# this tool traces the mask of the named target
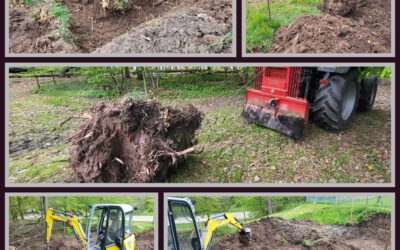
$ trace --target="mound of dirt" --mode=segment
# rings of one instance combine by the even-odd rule
[[[9,43],[10,52],[15,53],[71,53],[76,51],[74,47],[71,44],[65,43],[63,39],[55,34],[56,26],[54,20],[49,19],[37,20],[29,14],[26,9],[18,8],[20,9],[10,9],[9,16],[9,32],[10,36]]]
[[[122,103],[101,103],[92,109],[93,113],[89,122],[81,127],[79,131],[72,138],[74,145],[71,155],[71,166],[75,171],[79,180],[83,182],[147,182],[164,179],[168,171],[175,167],[187,154],[195,151],[195,132],[201,125],[203,115],[194,106],[190,105],[179,110],[163,106],[155,102],[134,101],[129,99]]]
[[[376,250],[383,249],[388,233],[387,229],[378,229],[374,226],[369,226],[361,224],[353,226],[326,226],[315,223],[308,220],[286,220],[278,218],[269,218],[251,223],[247,225],[251,230],[251,238],[248,247],[239,242],[239,235],[228,235],[213,246],[213,250],[232,249],[257,249],[270,250],[274,249],[281,250],[305,250],[307,249],[320,250],[330,249],[335,250],[352,250],[367,249]],[[385,217],[390,219],[390,215]],[[363,247],[368,244],[368,248]]]
[[[146,23],[119,37],[113,40],[102,47],[98,48],[94,53],[225,53],[231,51],[231,44],[227,36],[232,27],[232,4],[231,0],[225,0],[221,1],[213,0],[201,0],[196,2],[185,11],[177,12],[160,19],[152,24]]]
[[[375,1],[371,0],[359,1],[348,1],[326,0],[323,6],[323,10],[336,15],[327,14],[320,16],[303,16],[298,18],[290,25],[281,27],[276,33],[274,37],[274,47],[269,51],[272,53],[389,53],[391,48],[391,9],[390,0]],[[357,7],[353,8],[354,4]]]
[[[146,231],[148,232],[141,233],[136,235],[135,248],[135,249],[140,250],[150,250],[154,249],[154,231]]]
[[[333,15],[337,15],[344,16],[352,12],[356,9],[357,4],[357,0],[325,0],[321,7],[321,10],[326,13],[332,14]]]

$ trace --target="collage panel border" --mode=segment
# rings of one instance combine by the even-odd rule
[[[378,58],[395,58],[397,46],[396,41],[397,36],[396,29],[396,22],[398,18],[396,15],[396,0],[391,0],[391,53],[345,53],[341,54],[337,53],[286,53],[288,54],[280,53],[247,53],[246,27],[247,13],[246,3],[250,0],[239,0],[242,4],[242,21],[241,25],[242,28],[241,33],[242,41],[241,45],[242,53],[242,57],[250,59],[253,58],[285,58],[289,59],[298,58],[310,58],[308,57],[317,58],[344,58],[359,57],[360,59],[365,58],[375,59]]]
[[[341,187],[363,187],[367,188],[374,187],[379,187],[383,188],[388,187],[395,187],[396,180],[395,155],[396,140],[395,127],[396,114],[395,110],[395,93],[396,89],[395,82],[395,63],[347,63],[342,63],[158,63],[157,66],[254,66],[315,66],[366,66],[389,66],[392,68],[391,91],[391,183],[344,183],[340,184],[328,183],[304,183],[290,184],[284,183],[280,184],[272,183],[237,183],[233,184],[217,183],[211,183],[214,188],[222,187],[235,188],[285,187],[307,188],[310,187],[318,188]],[[6,99],[6,117],[5,121],[6,125],[5,135],[6,141],[5,152],[5,186],[8,187],[156,187],[163,188],[174,187],[178,188],[187,187],[194,187],[198,188],[205,187],[209,187],[210,183],[124,183],[90,183],[86,184],[78,183],[69,184],[65,183],[61,184],[49,183],[17,183],[19,184],[10,183],[8,174],[9,160],[8,128],[9,122],[9,92],[8,71],[9,67],[18,66],[73,66],[154,66],[154,63],[6,63],[5,68],[5,79],[6,87],[5,91]]]

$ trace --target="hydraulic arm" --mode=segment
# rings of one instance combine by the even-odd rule
[[[52,231],[54,221],[58,221],[67,223],[73,230],[74,233],[79,242],[80,242],[82,249],[86,249],[87,243],[85,234],[79,221],[77,217],[70,214],[54,210],[55,209],[49,208],[46,214],[46,223],[47,227],[46,238],[46,242],[48,243],[50,239]]]
[[[210,245],[214,234],[217,229],[222,226],[230,224],[231,225],[235,227],[239,230],[240,237],[239,238],[240,241],[245,244],[249,242],[250,234],[250,229],[245,226],[239,221],[231,214],[227,213],[223,214],[223,215],[211,218],[208,218],[205,225],[207,229],[207,232],[204,244],[205,248],[206,249],[210,249]]]

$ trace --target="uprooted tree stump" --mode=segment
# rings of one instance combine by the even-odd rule
[[[187,154],[196,152],[196,131],[200,128],[203,117],[202,113],[192,105],[179,109],[163,106],[156,102],[136,101],[129,99],[122,103],[103,102],[91,109],[93,114],[82,116],[90,121],[86,124],[82,125],[76,133],[70,138],[74,146],[71,152],[71,166],[76,172],[79,181],[84,182],[148,182],[165,179],[167,172],[178,165]]]
[[[358,0],[324,0],[324,1],[321,6],[321,10],[326,13],[333,15],[345,16],[352,12],[356,9]]]

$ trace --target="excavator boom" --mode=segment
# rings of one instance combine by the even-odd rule
[[[50,240],[51,235],[54,221],[58,221],[67,223],[72,228],[75,235],[77,239],[81,245],[82,249],[86,249],[87,244],[86,237],[86,236],[79,221],[77,217],[63,212],[57,211],[51,208],[50,207],[46,213],[46,219],[45,217],[47,227],[46,236],[46,242],[48,243]]]
[[[207,232],[204,245],[206,250],[207,249],[211,249],[211,242],[214,234],[217,229],[225,225],[231,225],[235,227],[239,230],[239,241],[244,244],[247,245],[250,239],[250,236],[251,230],[238,220],[232,215],[233,214],[227,213],[223,214],[223,215],[211,218],[208,219],[205,225],[207,229]]]

